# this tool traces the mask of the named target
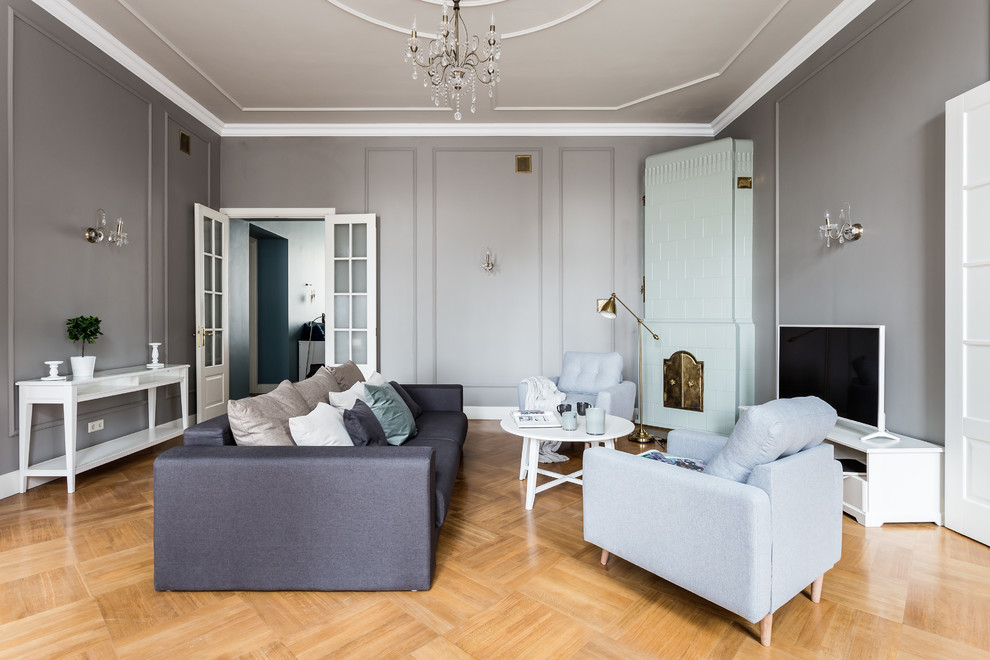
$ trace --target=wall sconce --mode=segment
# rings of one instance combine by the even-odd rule
[[[492,257],[490,249],[486,248],[485,258],[481,265],[484,270],[488,273],[493,273],[496,267],[495,259]]]
[[[830,220],[830,215],[828,211],[825,212],[825,224],[820,226],[819,230],[820,236],[826,240],[826,248],[830,247],[833,240],[837,240],[839,244],[849,241],[855,241],[860,239],[864,232],[862,225],[857,223],[852,223],[851,212],[851,206],[847,203],[842,207],[837,223],[833,224]]]
[[[316,291],[314,285],[310,283],[307,283],[303,286],[305,287],[306,297],[307,295],[311,304],[315,302],[316,296]]]
[[[114,245],[119,247],[128,243],[128,237],[127,233],[123,231],[123,222],[121,217],[117,217],[116,227],[112,230],[107,230],[106,212],[102,209],[98,209],[97,214],[98,220],[97,227],[88,227],[84,236],[89,243],[97,243],[102,242],[104,238],[108,238],[108,245]]]

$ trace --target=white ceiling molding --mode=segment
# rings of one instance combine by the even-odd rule
[[[779,60],[748,89],[722,112],[712,123],[714,134],[718,134],[753,105],[830,39],[876,1],[874,0],[846,0],[837,7],[821,22]]]
[[[538,32],[553,27],[582,14],[601,2],[603,0],[593,0],[589,3],[567,14],[546,23],[536,26],[501,35],[501,39],[505,40]],[[377,19],[354,9],[341,0],[325,0],[329,3],[341,10],[355,17],[377,26],[400,33],[408,35],[411,31],[411,27],[398,26],[383,20]],[[506,0],[481,0],[474,2],[462,1],[464,7],[489,5],[497,4]],[[420,36],[429,39],[437,39],[437,34],[419,32]],[[440,6],[443,1],[432,2],[428,0],[422,0]]]
[[[223,133],[223,122],[91,19],[65,0],[34,0],[32,1],[134,74],[142,80],[216,133]]]
[[[672,136],[712,137],[721,132],[850,22],[869,7],[876,0],[845,0],[710,123],[484,123],[466,124],[444,123],[364,123],[360,124],[314,123],[225,123],[177,86],[112,35],[66,0],[31,0],[36,4],[105,53],[211,130],[222,136],[350,136],[373,137],[404,136],[571,136],[575,137]],[[499,108],[500,111],[525,110],[618,110],[720,75],[712,75],[612,108]],[[218,90],[239,107],[233,99],[122,0],[122,5]],[[388,108],[241,108],[244,112],[289,110],[304,111],[388,111]],[[722,72],[741,54],[789,1],[785,0],[728,62]],[[395,110],[444,111],[433,107],[395,108]],[[582,13],[602,0],[594,0],[567,17]],[[499,0],[477,0],[478,4],[493,3]],[[338,7],[340,0],[326,0]]]
[[[674,136],[711,137],[715,134],[709,124],[667,123],[483,123],[468,124],[442,123],[425,124],[419,123],[365,124],[271,124],[227,123],[221,133],[225,137],[471,137],[525,136],[532,137],[629,137]]]
[[[117,0],[119,4],[123,7],[137,20],[141,23],[164,44],[170,49],[205,80],[232,103],[236,107],[241,110],[245,109],[242,104],[222,87],[190,58],[180,51],[178,47],[174,44],[129,4],[123,0]]]

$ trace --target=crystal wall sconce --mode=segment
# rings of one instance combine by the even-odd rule
[[[102,209],[97,209],[97,216],[98,220],[96,228],[90,227],[86,229],[84,236],[89,243],[101,243],[105,237],[108,241],[108,245],[120,246],[128,244],[128,235],[123,229],[123,222],[121,217],[117,218],[116,224],[115,228],[111,230],[107,228],[106,212]]]
[[[819,227],[820,238],[825,238],[826,242],[826,248],[831,247],[832,240],[837,240],[839,244],[849,241],[854,241],[858,240],[862,237],[864,230],[861,224],[852,222],[851,213],[851,207],[847,202],[840,210],[839,218],[837,223],[831,223],[829,211],[825,211],[825,224]]]
[[[488,273],[493,273],[496,267],[495,259],[492,256],[490,249],[486,249],[485,258],[481,265],[484,270]]]

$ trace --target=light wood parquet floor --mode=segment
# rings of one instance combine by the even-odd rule
[[[990,658],[990,548],[934,525],[890,525],[870,530],[845,517],[842,560],[826,576],[820,605],[801,594],[775,613],[772,648],[760,646],[757,627],[614,556],[607,571],[599,566],[599,549],[583,541],[581,489],[569,483],[539,494],[532,512],[523,508],[525,485],[518,480],[520,439],[500,431],[497,422],[472,421],[454,502],[441,534],[436,578],[427,592],[277,592],[160,593],[153,590],[152,461],[168,444],[79,476],[77,493],[68,496],[62,479],[0,501],[0,658],[420,658]],[[630,501],[628,506],[651,507],[662,519],[664,502]],[[562,470],[578,470],[581,455],[576,445]],[[642,447],[620,440],[618,449],[637,453]]]

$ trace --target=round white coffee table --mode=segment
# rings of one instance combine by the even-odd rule
[[[581,485],[582,469],[566,475],[538,468],[539,443],[552,441],[575,442],[602,442],[606,448],[614,449],[614,439],[631,434],[635,428],[631,421],[606,414],[604,435],[590,435],[585,432],[585,418],[578,415],[578,428],[573,431],[566,431],[559,427],[547,428],[519,428],[511,415],[507,415],[500,423],[503,430],[523,438],[522,455],[520,465],[520,480],[527,478],[526,503],[525,509],[532,510],[536,494],[565,482]],[[539,486],[536,485],[538,473],[554,479]]]

